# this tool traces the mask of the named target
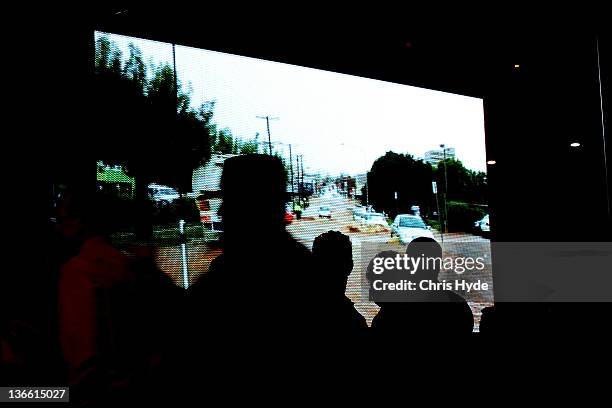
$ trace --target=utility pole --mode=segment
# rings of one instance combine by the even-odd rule
[[[302,188],[303,190],[304,180],[304,174],[303,159],[303,155],[300,155],[301,159],[300,158],[301,171],[301,175],[302,179],[301,182]]]
[[[369,206],[369,171],[366,170],[365,190],[366,202],[366,208],[370,207]]]
[[[300,155],[297,155],[296,158],[297,179],[297,184],[298,200],[301,201],[301,194],[300,175]]]
[[[262,116],[257,116],[257,118],[266,120],[267,130],[268,135],[269,155],[272,155],[272,145],[271,140],[270,123],[269,125],[270,120],[276,120],[280,119],[278,117]]]
[[[300,155],[301,174],[301,181],[302,193],[304,193],[304,172],[303,155]],[[305,205],[305,199],[304,201],[299,204],[301,205]]]
[[[291,186],[291,192],[292,210],[293,210],[295,202],[294,183],[293,163],[292,158],[292,145],[288,143],[289,148],[290,160],[290,166]]]

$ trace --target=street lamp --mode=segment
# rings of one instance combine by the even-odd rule
[[[444,231],[448,233],[448,216],[447,195],[448,187],[447,172],[446,153],[446,149],[445,144],[440,144],[440,148],[442,148],[443,152],[444,177],[445,181],[444,200],[445,211],[444,224]]]

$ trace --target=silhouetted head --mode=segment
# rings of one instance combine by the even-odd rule
[[[110,232],[110,221],[107,206],[104,205],[102,197],[94,193],[74,191],[65,194],[59,202],[57,218],[59,231],[63,238],[76,243],[82,241],[88,237],[94,235],[104,235]]]
[[[353,268],[352,245],[349,237],[337,231],[331,231],[331,230],[316,237],[314,241],[312,251],[315,258],[316,268],[320,271],[321,279],[325,280],[321,284],[327,286],[336,292],[344,294],[346,287],[347,279]]]
[[[403,277],[402,272],[397,270],[394,265],[395,261],[400,252],[389,250],[378,252],[370,261],[366,270],[366,278],[369,284],[370,298],[374,300],[375,298],[372,286],[375,280],[382,278],[382,274],[386,275],[384,280],[390,282],[394,281],[398,281]],[[382,307],[384,303],[375,300],[376,304]]]
[[[423,266],[416,272],[415,276],[421,279],[428,279],[437,280],[438,275],[441,268],[442,256],[442,249],[438,242],[433,239],[425,237],[419,237],[410,242],[406,250],[406,254],[412,258],[417,258],[421,257],[425,260]]]
[[[230,158],[225,161],[221,182],[223,202],[220,210],[223,220],[226,237],[234,237],[244,236],[247,241],[257,240],[257,235],[266,232],[283,230],[284,205],[286,198],[286,177],[283,164],[279,158],[271,156],[258,154],[249,154]]]

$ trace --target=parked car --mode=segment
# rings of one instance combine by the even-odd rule
[[[331,211],[330,207],[326,206],[321,206],[319,209],[318,216],[321,218],[327,218],[331,219]]]
[[[486,235],[490,233],[490,228],[489,215],[487,214],[480,220],[476,221],[474,226],[476,231],[476,232],[481,234]]]
[[[293,221],[294,217],[292,213],[288,211],[285,211],[284,220],[283,220],[285,224],[291,224]]]
[[[158,185],[151,184],[148,188],[149,195],[152,200],[161,206],[165,206],[171,203],[176,199],[180,198],[180,194],[177,191],[170,187]]]
[[[398,236],[402,244],[407,244],[416,238],[424,237],[434,239],[433,233],[430,227],[425,224],[420,216],[418,216],[407,214],[401,214],[396,216],[391,226],[391,237]]]
[[[363,207],[355,207],[353,210],[353,220],[358,221],[362,219],[365,215],[366,213],[366,209]]]
[[[366,225],[381,225],[387,227],[389,226],[388,223],[384,214],[372,212],[373,213],[367,213],[362,217],[362,221],[361,222]]]

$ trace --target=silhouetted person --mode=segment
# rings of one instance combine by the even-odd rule
[[[144,278],[125,255],[111,245],[105,236],[113,220],[106,216],[105,202],[93,194],[68,194],[59,207],[59,223],[61,232],[66,239],[73,243],[78,252],[62,268],[59,287],[59,335],[61,348],[67,368],[67,381],[71,388],[71,401],[84,405],[105,406],[109,404],[140,399],[155,366],[160,358],[158,332],[152,328],[152,324],[162,324],[152,318],[155,304],[163,303],[163,299],[153,299],[150,285],[142,283],[149,278]]]
[[[8,385],[65,384],[57,336],[57,290],[60,268],[68,257],[64,254],[62,242],[54,224],[47,220],[41,227],[31,230],[30,236],[36,236],[36,245],[25,245],[28,249],[28,254],[22,258],[12,254],[17,259],[21,259],[20,268],[5,274],[8,279],[0,284],[0,354],[0,382]]]
[[[327,336],[333,341],[342,343],[364,338],[368,331],[368,327],[364,317],[356,310],[352,302],[345,294],[348,278],[353,268],[352,244],[349,237],[337,231],[329,231],[318,236],[313,243],[313,255],[315,259],[315,268],[319,292],[323,306],[323,315],[320,322]]]
[[[193,328],[188,339],[195,353],[200,352],[205,365],[213,360],[226,359],[247,365],[247,359],[256,358],[277,359],[286,354],[286,360],[300,355],[304,345],[310,342],[317,318],[312,279],[312,254],[285,231],[284,218],[286,195],[286,177],[282,162],[278,158],[265,155],[252,154],[229,158],[225,161],[221,181],[223,203],[220,211],[223,218],[224,232],[222,238],[223,253],[212,262],[208,273],[189,289],[190,311],[193,315]],[[218,371],[215,376],[222,377]]]
[[[414,282],[416,290],[402,292],[393,302],[376,302],[382,308],[372,322],[373,335],[378,339],[394,341],[421,341],[434,342],[456,340],[466,340],[470,338],[473,328],[473,317],[470,307],[462,297],[449,290],[419,290],[421,281],[428,281],[434,284],[438,283],[439,268],[432,262],[428,268],[419,268],[412,276],[404,270],[397,270],[393,269],[389,271],[392,281],[398,281],[404,279]],[[433,240],[426,238],[417,238],[408,245],[406,254],[412,257],[442,258],[442,251],[440,245]],[[391,251],[376,255],[385,258],[394,258],[398,254]],[[367,278],[372,282],[374,277],[371,271],[374,263],[370,262]]]

